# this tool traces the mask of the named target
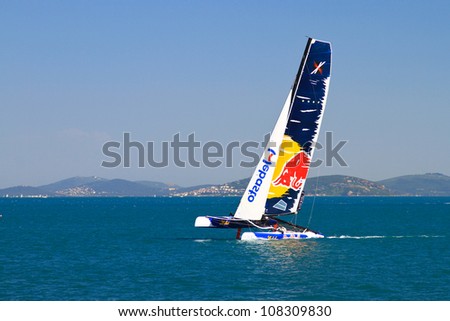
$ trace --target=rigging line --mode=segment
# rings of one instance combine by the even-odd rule
[[[318,187],[319,179],[320,166],[319,165],[317,172],[316,180],[316,184],[313,198],[313,202],[311,207],[310,214],[307,225],[308,228],[310,225],[315,204],[315,199],[316,201]]]
[[[292,220],[295,225],[297,224],[297,219],[299,215],[298,215],[301,210],[301,207],[296,213],[296,215],[294,215]],[[301,195],[300,197],[300,202],[301,200]]]

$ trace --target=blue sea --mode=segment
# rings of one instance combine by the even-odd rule
[[[240,198],[58,198],[38,199],[0,198],[0,300],[450,300],[450,197],[433,198],[429,197],[327,197],[307,198],[297,224],[307,225],[325,234],[325,239],[282,241],[236,241],[234,230],[197,229],[192,226],[197,215],[225,215],[235,210]]]

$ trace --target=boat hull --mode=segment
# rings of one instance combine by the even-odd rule
[[[310,231],[302,232],[288,231],[284,233],[278,232],[246,232],[241,235],[241,240],[284,240],[301,239],[324,238],[324,235],[316,233]]]

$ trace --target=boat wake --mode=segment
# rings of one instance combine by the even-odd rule
[[[394,238],[442,238],[446,236],[442,235],[415,235],[395,236],[384,236],[380,235],[362,236],[356,236],[343,235],[339,236],[329,236],[325,238],[332,239],[373,239]]]

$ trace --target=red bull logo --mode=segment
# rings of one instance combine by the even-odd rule
[[[273,186],[278,186],[280,185],[291,188],[295,190],[299,190],[303,183],[307,175],[309,168],[311,160],[307,153],[303,151],[301,151],[293,156],[285,165],[278,178],[273,181]]]

